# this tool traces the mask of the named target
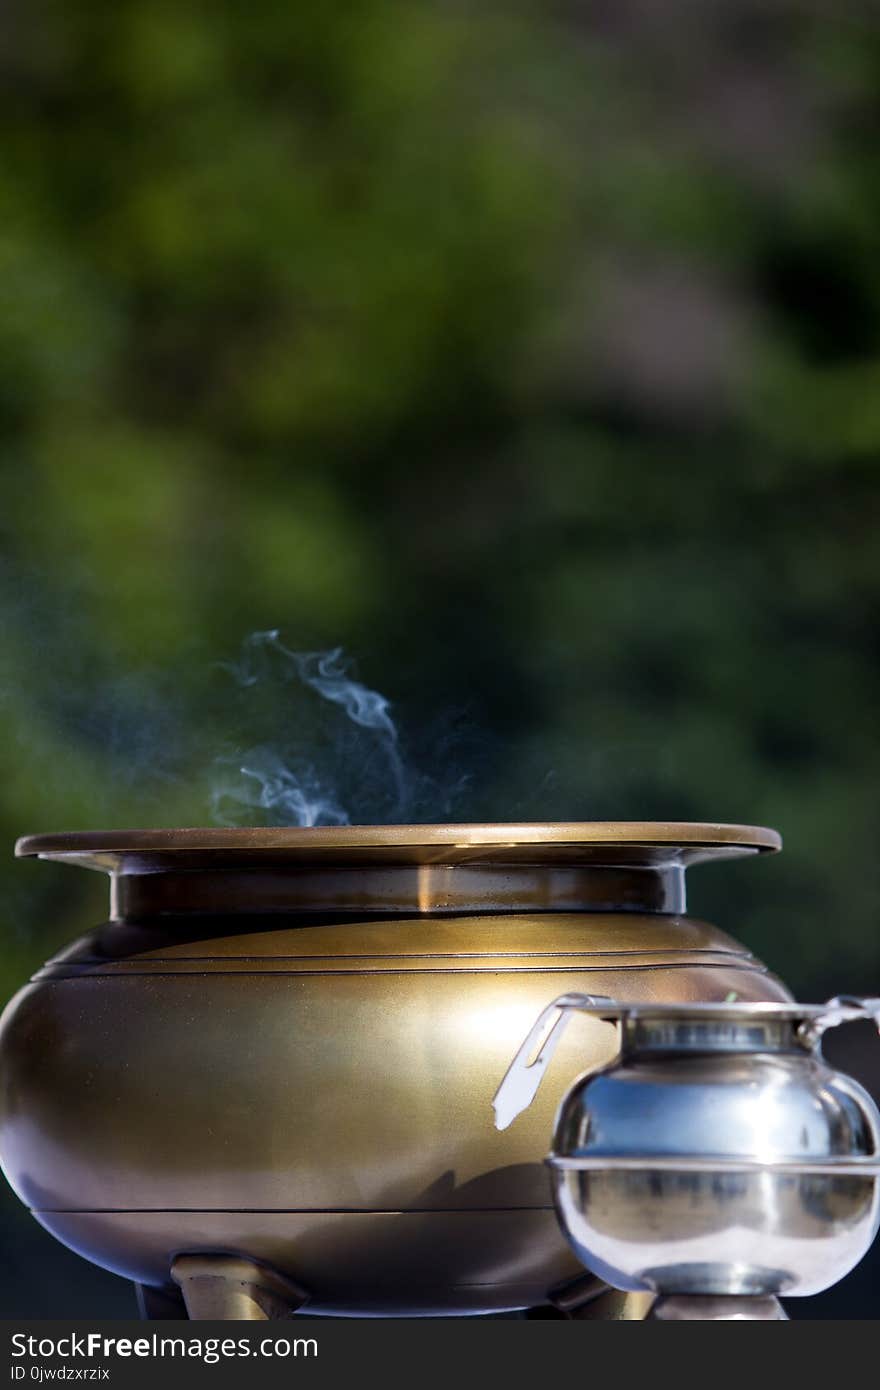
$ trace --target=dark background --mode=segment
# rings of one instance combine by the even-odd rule
[[[215,761],[257,736],[224,668],[249,632],[277,625],[292,648],[345,646],[366,682],[389,696],[409,763],[437,785],[422,818],[682,818],[771,823],[785,834],[784,857],[697,872],[691,905],[738,935],[806,999],[844,990],[880,994],[878,830],[880,650],[880,177],[880,19],[870,3],[779,0],[618,0],[466,5],[449,0],[238,3],[234,0],[5,0],[0,58],[0,674],[3,927],[0,984],[5,998],[50,951],[104,914],[104,884],[88,875],[11,860],[12,839],[29,830],[209,823]],[[57,1246],[3,1192],[0,1303],[5,1316],[131,1315],[131,1291]],[[835,1292],[790,1308],[802,1316],[877,1316],[880,1302],[867,1265]],[[260,710],[282,745],[304,716],[295,691],[276,680]],[[880,1074],[877,1038],[860,1032],[846,1054],[864,1080]]]

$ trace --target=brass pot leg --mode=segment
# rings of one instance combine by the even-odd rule
[[[585,1275],[565,1285],[552,1290],[549,1296],[550,1303],[566,1317],[572,1320],[642,1320],[648,1316],[655,1297],[653,1293],[630,1293],[612,1288],[594,1275]]]
[[[679,1295],[660,1297],[649,1315],[651,1319],[666,1320],[789,1320],[778,1299],[773,1296],[743,1296]]]
[[[584,1320],[642,1320],[649,1317],[655,1297],[654,1293],[636,1292],[629,1292],[607,1287],[605,1292],[583,1304],[580,1308],[573,1309],[568,1315],[571,1319]]]
[[[308,1294],[292,1281],[271,1268],[246,1258],[222,1254],[179,1255],[172,1263],[171,1276],[181,1289],[190,1320],[278,1320],[288,1318],[307,1300]]]

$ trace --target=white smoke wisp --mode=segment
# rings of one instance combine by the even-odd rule
[[[212,794],[212,811],[216,822],[233,827],[238,823],[242,807],[265,809],[272,812],[286,824],[307,827],[319,825],[344,825],[351,822],[344,808],[323,790],[313,768],[305,765],[295,772],[268,748],[257,747],[248,751],[243,759],[223,759],[222,763],[230,768],[228,776],[218,776]]]
[[[407,798],[406,776],[400,754],[397,729],[389,713],[389,702],[386,697],[356,681],[346,674],[346,664],[341,647],[322,653],[293,654],[281,649],[295,662],[302,682],[313,689],[325,699],[341,706],[352,721],[362,727],[376,731],[384,749],[396,795],[396,806],[398,813],[402,812]]]
[[[315,764],[316,748],[286,750],[283,757],[271,744],[260,743],[241,753],[218,758],[212,797],[214,819],[230,827],[260,811],[270,812],[276,823],[304,826],[351,824],[351,817],[338,787],[346,764],[369,766],[371,790],[376,788],[392,819],[403,819],[410,801],[409,784],[388,699],[357,680],[341,648],[314,652],[296,652],[283,644],[278,628],[252,634],[245,642],[240,662],[223,664],[243,691],[274,684],[296,685],[339,709],[349,725],[329,740],[335,767],[318,771]],[[353,746],[351,724],[366,732]],[[294,728],[308,727],[308,719],[296,721]],[[323,729],[325,745],[329,730]]]

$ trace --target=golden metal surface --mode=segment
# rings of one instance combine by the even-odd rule
[[[650,859],[635,854],[639,862],[692,864],[706,859],[780,850],[782,837],[769,828],[718,823],[600,822],[521,823],[218,829],[210,828],[50,833],[24,837],[16,843],[16,856],[68,860],[106,871],[180,867],[184,859],[218,868],[219,851],[225,864],[270,862],[418,864],[484,862],[603,862],[604,847],[613,848],[613,863],[627,862],[627,847],[651,850]]]
[[[346,913],[392,915],[401,913],[458,914],[468,912],[631,911],[672,913],[685,911],[684,866],[674,864],[658,866],[628,865],[379,865],[350,866],[306,866],[246,867],[228,871],[114,873],[110,915],[132,919],[196,912],[209,913]]]
[[[513,1310],[547,1302],[546,1289],[583,1271],[560,1234],[554,1210],[514,1209],[493,1211],[425,1212],[231,1212],[222,1214],[207,1212],[34,1213],[41,1224],[69,1247],[106,1268],[152,1287],[168,1281],[171,1260],[182,1249],[210,1254],[221,1248],[254,1258],[306,1284],[298,1269],[308,1269],[313,1278],[306,1312],[350,1316],[437,1316]]]
[[[606,1288],[599,1296],[570,1311],[567,1315],[571,1320],[643,1320],[651,1315],[651,1311],[656,1298],[652,1293],[632,1292]]]
[[[611,1289],[596,1275],[586,1273],[568,1283],[551,1290],[548,1295],[548,1302],[569,1320],[642,1320],[647,1316],[655,1295]]]
[[[71,945],[10,1003],[0,1024],[0,1153],[7,1176],[42,1224],[81,1254],[146,1286],[165,1287],[177,1256],[226,1254],[259,1261],[310,1290],[310,1311],[353,1314],[488,1312],[545,1303],[550,1289],[582,1273],[557,1229],[544,1162],[558,1100],[577,1073],[610,1060],[617,1048],[616,1027],[595,1017],[575,1018],[536,1102],[515,1128],[502,1134],[493,1127],[490,1100],[523,1034],[548,999],[574,989],[628,1000],[786,999],[785,988],[724,933],[676,913],[559,910],[550,896],[539,910],[488,910],[449,916],[430,914],[416,901],[407,913],[303,912],[298,888],[303,840],[287,870],[296,911],[285,912],[277,865],[271,870],[271,911],[251,910],[241,881],[229,898],[230,849],[200,847],[201,867],[162,885],[165,863],[149,845],[128,851],[94,835],[74,850],[66,836],[26,840],[22,853],[59,853],[143,871],[134,897],[118,894],[116,909],[139,908]],[[600,842],[603,866],[704,852],[711,827],[682,828],[623,827],[623,843]],[[485,831],[480,853],[493,865],[521,827],[439,827],[438,833]],[[560,846],[560,827],[547,826],[512,848],[538,866]],[[600,844],[596,827],[567,827],[578,855]],[[740,831],[739,849],[771,848],[772,832]],[[415,851],[411,828],[399,828],[391,850]],[[364,861],[362,896],[371,903],[371,863]],[[251,867],[240,875],[260,888],[264,873]],[[165,841],[189,837],[206,832],[167,832]],[[719,839],[710,850],[726,852],[736,841]],[[371,842],[391,832],[359,832]]]
[[[252,1260],[221,1254],[179,1255],[173,1260],[170,1271],[172,1279],[182,1291],[190,1320],[276,1320],[288,1318],[307,1301],[308,1294],[298,1286],[275,1271]]]

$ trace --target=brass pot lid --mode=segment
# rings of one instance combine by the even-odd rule
[[[175,869],[216,871],[222,867],[258,868],[270,865],[342,865],[571,864],[652,868],[683,868],[707,860],[778,851],[783,843],[777,831],[764,827],[718,823],[630,821],[383,825],[317,827],[195,828],[98,831],[35,834],[17,840],[16,856],[50,859],[114,873],[153,873]]]

